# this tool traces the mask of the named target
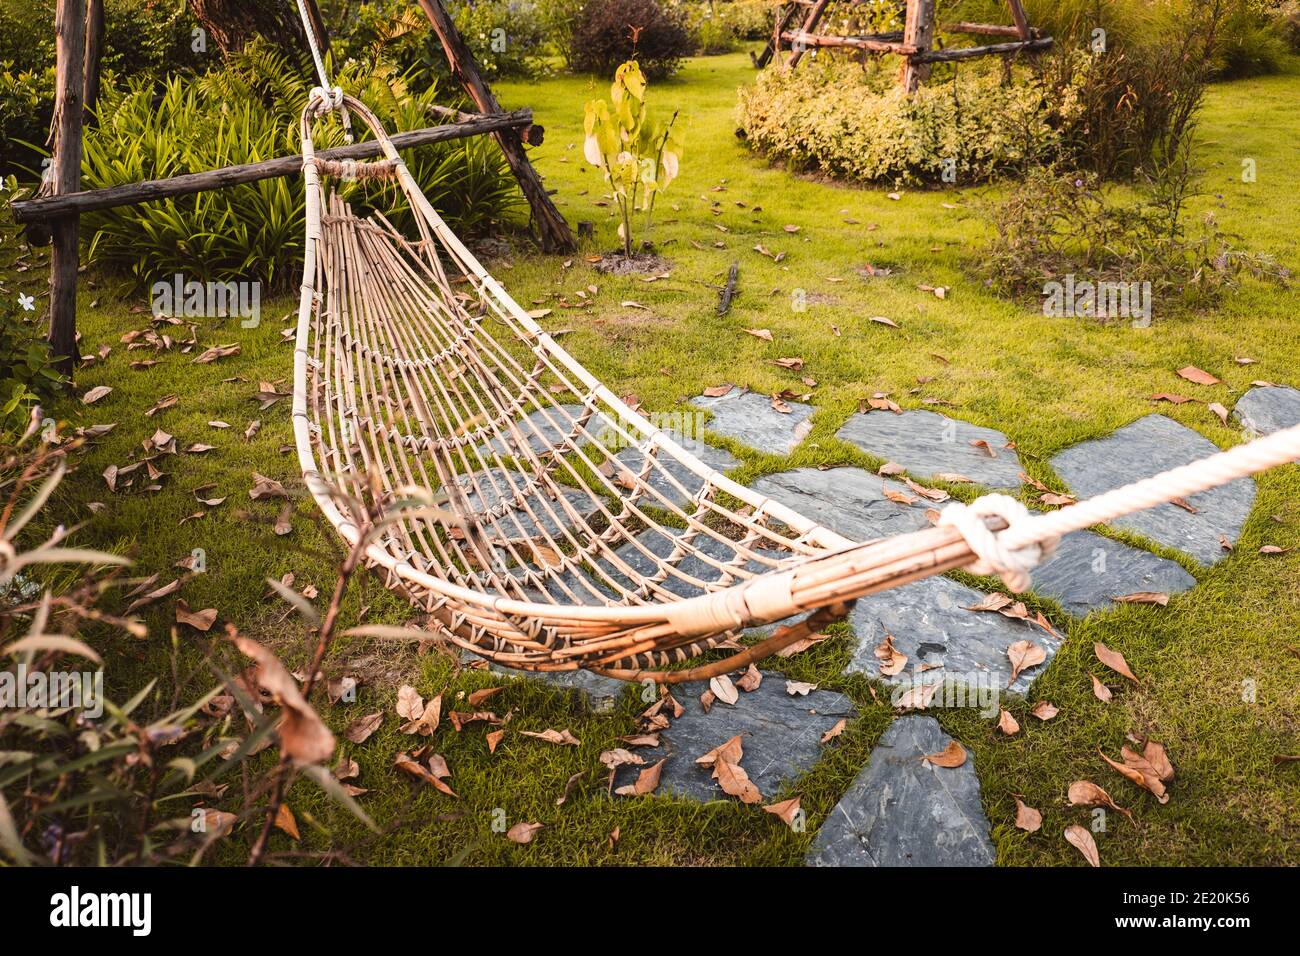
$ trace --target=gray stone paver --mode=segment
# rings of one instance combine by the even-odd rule
[[[1238,401],[1232,412],[1244,427],[1259,434],[1269,434],[1285,428],[1300,424],[1300,390],[1284,386],[1271,387],[1265,386],[1256,386],[1247,391]]]
[[[1022,468],[1016,451],[1004,447],[1009,441],[1003,433],[925,410],[906,410],[900,414],[884,411],[854,414],[836,436],[870,454],[897,463],[919,478],[932,478],[947,472],[962,475],[981,485],[994,488],[1019,488]],[[987,442],[987,447],[972,445],[972,440]]]
[[[1170,468],[1183,465],[1220,451],[1217,446],[1196,432],[1164,416],[1153,413],[1115,431],[1111,435],[1069,447],[1052,458],[1051,465],[1079,498],[1090,497]],[[1229,552],[1221,545],[1221,537],[1234,544],[1254,502],[1256,488],[1252,479],[1244,478],[1188,497],[1187,503],[1197,510],[1193,513],[1174,504],[1166,504],[1115,520],[1113,527],[1131,529],[1165,545],[1185,552],[1204,564],[1214,564]]]
[[[857,467],[839,467],[830,469],[802,468],[762,477],[750,485],[753,490],[790,507],[807,517],[850,539],[863,541],[921,529],[929,525],[925,515],[931,503],[923,498],[908,506],[887,499],[883,491],[890,489],[917,498],[901,483],[882,478]]]
[[[735,439],[762,452],[778,455],[785,455],[792,451],[807,434],[811,427],[810,417],[815,409],[810,405],[795,401],[785,401],[790,410],[787,414],[773,409],[771,396],[735,388],[729,394],[718,397],[697,396],[690,401],[693,405],[711,412],[713,416],[706,427],[714,433]]]
[[[933,717],[914,715],[897,718],[884,732],[866,765],[817,832],[806,862],[816,866],[913,866],[976,867],[993,866],[996,856],[989,834],[990,827],[983,810],[973,754],[969,753],[964,764],[955,768],[937,767],[921,759],[924,755],[942,752],[950,740]]]
[[[1111,605],[1114,598],[1144,591],[1178,594],[1195,586],[1196,580],[1178,563],[1091,532],[1076,532],[1063,537],[1052,557],[1033,569],[1031,589],[1038,594],[1056,599],[1071,615],[1080,616]]]

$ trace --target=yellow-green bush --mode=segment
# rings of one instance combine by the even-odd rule
[[[1003,169],[1052,155],[1058,143],[1058,129],[1069,124],[1075,105],[1069,89],[1052,98],[1022,79],[1005,86],[997,70],[968,68],[949,80],[925,86],[910,98],[897,86],[895,70],[864,70],[856,65],[806,61],[796,70],[767,69],[752,86],[741,88],[738,117],[742,133],[754,149],[799,169],[815,169],[837,177],[856,181],[943,182],[968,183],[987,180]]]

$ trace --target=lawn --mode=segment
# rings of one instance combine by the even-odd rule
[[[1159,410],[1226,448],[1243,440],[1203,403],[1232,405],[1254,379],[1300,385],[1297,291],[1249,282],[1206,315],[1157,319],[1151,329],[1048,317],[993,296],[970,274],[985,232],[977,207],[990,189],[904,190],[846,188],[770,167],[734,136],[735,89],[754,75],[745,54],[689,60],[678,79],[651,87],[651,103],[681,111],[686,149],[680,177],[661,198],[651,237],[672,274],[656,281],[600,275],[586,258],[615,248],[615,221],[600,177],[581,157],[582,104],[604,86],[572,76],[495,87],[505,107],[532,106],[547,139],[532,155],[569,221],[593,220],[596,237],[570,260],[541,256],[522,246],[488,266],[525,308],[551,309],[542,324],[570,330],[564,346],[618,394],[636,393],[646,408],[666,411],[719,382],[811,393],[814,429],[790,457],[767,455],[734,443],[742,482],[801,465],[882,465],[834,435],[863,398],[882,391],[906,409],[937,399],[945,413],[1010,435],[1030,476],[1062,489],[1046,462],[1056,451]],[[1300,471],[1291,465],[1259,477],[1256,505],[1233,554],[1209,569],[1147,543],[1184,564],[1200,583],[1165,606],[1121,606],[1074,623],[1049,601],[1031,599],[1068,638],[1027,699],[1004,703],[1025,729],[1009,739],[973,710],[933,710],[943,727],[973,751],[1001,865],[1083,864],[1060,831],[1089,817],[1065,799],[1072,780],[1093,779],[1136,815],[1136,825],[1112,814],[1108,832],[1096,834],[1103,865],[1300,864],[1300,771],[1273,756],[1300,752]],[[801,794],[809,828],[794,833],[775,817],[739,803],[607,798],[599,754],[631,731],[643,702],[629,689],[611,714],[590,714],[578,695],[455,665],[441,654],[354,640],[337,644],[326,669],[364,678],[357,703],[319,706],[337,733],[360,714],[385,711],[385,725],[362,745],[340,744],[360,766],[361,803],[385,831],[377,838],[305,782],[288,796],[302,831],[301,849],[371,864],[796,864],[892,717],[887,694],[841,672],[854,642],[843,626],[832,639],[779,665],[786,675],[849,695],[860,715],[814,769],[771,800]],[[119,300],[87,277],[80,296],[83,354],[111,344],[109,357],[78,375],[79,388],[110,384],[113,394],[89,408],[68,400],[55,411],[74,425],[118,422],[60,489],[54,518],[86,524],[77,541],[134,555],[139,574],[172,574],[174,563],[202,547],[208,567],[181,591],[192,608],[217,607],[221,619],[273,644],[292,667],[306,662],[307,635],[269,594],[264,580],[288,573],[327,594],[342,550],[308,498],[297,497],[290,535],[274,533],[279,504],[248,499],[255,470],[299,489],[286,399],[262,411],[252,397],[262,381],[288,383],[292,353],[280,334],[295,302],[267,303],[259,329],[207,320],[198,335],[203,346],[239,342],[242,353],[202,366],[173,351],[138,372],[120,336],[145,324],[144,298]],[[1268,253],[1293,269],[1300,261],[1296,223],[1299,60],[1287,74],[1211,87],[1202,119],[1196,214],[1211,213],[1250,250]],[[450,703],[478,688],[505,683],[492,709],[513,714],[504,742],[490,755],[480,725],[440,729],[430,741],[451,767],[455,800],[393,769],[394,754],[426,742],[397,732],[395,693],[402,682]],[[107,648],[109,694],[121,700],[173,666],[201,671],[205,639],[184,628],[170,639],[171,603],[150,611],[151,638]],[[112,494],[100,474],[158,429],[216,450],[174,459],[158,493]],[[1178,771],[1166,806],[1106,768],[1096,751],[1116,753],[1130,731],[1164,742]],[[413,614],[376,579],[357,579],[347,599],[344,622],[405,623]],[[1122,652],[1141,680],[1103,704],[1091,694],[1095,640]],[[1195,391],[1201,402],[1153,406],[1152,394],[1189,389],[1173,372],[1189,363],[1216,374],[1225,384]],[[716,288],[738,261],[740,294],[727,317],[715,316]],[[546,824],[530,846],[513,845],[500,831],[500,820]],[[1039,833],[1016,830],[1014,794],[1044,813]],[[217,855],[224,862],[241,860],[256,828],[241,827]],[[560,748],[517,732],[569,728],[582,744]],[[1061,715],[1043,724],[1027,715],[1035,701],[1051,700]],[[13,277],[16,288],[37,289],[40,271]],[[798,375],[772,363],[790,355],[806,362]],[[167,394],[177,404],[148,418],[144,413]],[[1256,160],[1256,182],[1241,181],[1244,158]],[[1264,543],[1295,549],[1276,557],[1257,554]],[[893,269],[887,277],[863,278],[863,265]],[[219,507],[201,507],[193,491],[207,498],[229,496]],[[272,850],[292,850],[290,838],[277,832]],[[1258,688],[1253,702],[1242,699],[1245,680]],[[917,285],[947,287],[942,300]],[[745,333],[769,328],[771,343]]]

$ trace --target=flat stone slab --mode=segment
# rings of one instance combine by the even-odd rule
[[[1080,498],[1088,497],[1216,453],[1221,449],[1196,432],[1164,416],[1152,413],[1114,432],[1110,436],[1069,447],[1054,457],[1050,464]],[[1169,503],[1115,520],[1113,526],[1133,530],[1169,547],[1182,550],[1204,564],[1213,564],[1229,553],[1221,546],[1221,537],[1234,544],[1254,502],[1256,488],[1252,479],[1243,478],[1187,498],[1195,513]]]
[[[860,468],[839,467],[830,469],[802,468],[762,477],[750,485],[753,490],[796,510],[801,514],[850,539],[864,541],[922,529],[929,525],[925,515],[930,503],[922,499],[911,505],[900,504],[885,497],[884,490],[889,489],[914,497],[904,484],[880,477]]]
[[[925,755],[941,752],[951,740],[932,717],[916,715],[897,718],[883,733],[866,766],[821,826],[805,862],[814,866],[918,866],[977,867],[994,866],[996,855],[989,833],[990,826],[984,811],[972,753],[960,767],[943,769],[920,759]]]
[[[1032,588],[1038,594],[1056,599],[1072,615],[1083,616],[1096,609],[1110,605],[1114,598],[1143,591],[1181,593],[1195,586],[1196,580],[1176,562],[1089,532],[1076,532],[1063,537],[1052,558],[1032,570]]]
[[[561,404],[556,409],[536,410],[519,420],[517,424],[522,438],[535,454],[540,454],[558,444],[569,432],[572,424],[567,416],[580,419],[585,407],[579,404]],[[518,456],[522,450],[515,436],[508,434],[502,438],[495,438],[486,445],[490,451],[509,456]],[[598,434],[605,423],[601,416],[593,415],[584,428],[591,434]]]
[[[994,612],[966,611],[984,598],[985,594],[942,576],[935,576],[859,599],[849,619],[858,641],[846,671],[863,674],[899,688],[949,681],[991,693],[1009,690],[1023,695],[1053,657],[1063,640],[1038,626]],[[1041,665],[1025,670],[1009,688],[1011,669],[1006,650],[1013,644],[1026,638],[1044,648],[1048,659]],[[898,675],[882,676],[874,650],[890,634],[897,650],[909,657],[905,667]]]
[[[1234,408],[1233,414],[1241,423],[1243,427],[1260,435],[1269,434],[1300,423],[1300,390],[1283,386],[1270,387],[1258,386],[1252,388],[1241,397]]]
[[[760,451],[777,455],[788,455],[811,430],[810,418],[814,410],[813,406],[795,401],[786,401],[791,410],[788,414],[773,409],[770,396],[755,392],[734,389],[726,395],[719,397],[697,396],[690,401],[694,406],[711,411],[713,416],[707,427],[711,432],[735,439]]]
[[[559,689],[577,692],[585,699],[590,710],[596,713],[606,713],[612,710],[618,698],[628,686],[627,682],[595,674],[586,670],[559,672],[540,672],[519,670],[492,663],[488,666],[493,673],[513,678],[536,680]]]
[[[652,466],[649,478],[649,486],[660,493],[678,507],[684,508],[702,488],[705,481],[681,463],[663,452],[655,456],[664,469]],[[699,441],[679,441],[684,447],[707,465],[720,472],[725,472],[737,466],[740,462],[734,455],[727,451]],[[617,454],[614,460],[635,475],[639,475],[645,466],[645,455],[637,448],[627,448]],[[663,502],[651,494],[645,493],[640,500],[640,504],[662,506]],[[679,490],[663,472],[668,472],[685,491]]]
[[[784,675],[764,670],[762,684],[752,692],[741,691],[735,706],[716,700],[707,714],[698,700],[707,683],[691,683],[671,688],[674,697],[683,707],[685,712],[660,734],[660,748],[634,748],[649,766],[666,757],[657,794],[670,794],[700,801],[737,799],[724,793],[712,776],[712,769],[695,764],[695,760],[738,734],[742,735],[743,757],[739,763],[766,800],[772,799],[784,783],[795,778],[815,764],[822,752],[821,737],[842,718],[853,718],[856,709],[846,696],[827,690],[813,690],[805,696],[787,694]],[[641,767],[621,767],[615,783],[620,786],[634,780]]]
[[[1019,488],[1022,468],[1016,451],[1005,448],[1009,440],[1003,433],[925,410],[906,410],[900,414],[884,411],[854,414],[836,436],[872,455],[900,464],[915,476],[932,479],[943,472],[963,475],[982,485],[994,488]],[[988,447],[972,445],[972,441],[985,441]]]

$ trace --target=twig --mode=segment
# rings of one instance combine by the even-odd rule
[[[736,293],[736,288],[738,277],[739,262],[735,261],[730,268],[726,284],[720,291],[720,298],[717,310],[717,316],[725,316],[729,312]]]

